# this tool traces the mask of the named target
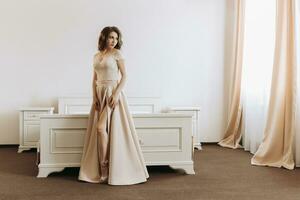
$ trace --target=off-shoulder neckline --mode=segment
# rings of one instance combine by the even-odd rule
[[[107,54],[103,54],[103,52],[102,51],[98,51],[97,54],[98,56],[98,54],[101,55],[113,55],[119,51],[121,51],[119,49],[115,49],[111,51],[111,52]]]
[[[115,58],[116,54],[117,53],[119,53],[117,52],[121,50],[118,49],[114,49],[111,53],[107,54],[103,54],[101,53],[103,52],[99,51],[95,54],[94,58],[101,62],[105,59],[109,59],[107,58],[111,57]]]

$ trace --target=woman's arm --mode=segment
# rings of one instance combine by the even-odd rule
[[[92,85],[93,95],[93,103],[95,107],[96,108],[94,109],[99,111],[100,109],[100,104],[99,100],[97,96],[96,83],[97,79],[97,75],[95,71],[94,70],[93,81]]]
[[[92,89],[93,91],[93,100],[96,100],[97,98],[96,84],[97,76],[96,72],[94,70],[93,77]]]
[[[125,84],[127,77],[125,67],[124,61],[123,59],[119,59],[118,61],[117,59],[117,64],[119,68],[121,74],[121,78],[119,83],[115,91],[111,97],[110,97],[109,101],[110,107],[114,108],[117,103],[118,103],[119,97],[119,96],[125,85]]]
[[[127,77],[124,61],[123,59],[119,60],[118,59],[117,64],[118,66],[121,74],[121,78],[119,83],[115,91],[116,96],[117,95],[121,94],[120,93],[123,89],[124,88]]]

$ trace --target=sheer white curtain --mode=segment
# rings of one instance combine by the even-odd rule
[[[295,16],[296,26],[296,49],[297,55],[296,55],[298,69],[297,67],[297,97],[296,102],[297,106],[296,115],[296,129],[295,134],[296,132],[295,139],[295,145],[296,151],[295,155],[296,165],[298,167],[300,167],[300,69],[299,71],[300,63],[300,0],[296,0],[298,1],[295,1],[296,7],[295,12],[296,18]]]
[[[274,51],[275,39],[276,0],[247,0],[245,8],[245,24],[244,47],[242,83],[242,92],[243,112],[244,112],[242,125],[243,145],[244,149],[253,153],[255,153],[263,139],[264,127],[266,123],[266,117],[268,106],[272,73]]]

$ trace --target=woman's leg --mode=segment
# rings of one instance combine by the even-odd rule
[[[101,173],[101,177],[104,179],[108,177],[108,163],[109,143],[108,126],[107,121],[108,123],[108,109],[110,109],[106,106],[105,106],[100,115],[99,118],[97,125],[98,143],[99,147],[98,149],[98,153],[100,164]]]

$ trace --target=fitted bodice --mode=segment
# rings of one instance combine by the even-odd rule
[[[102,55],[101,51],[94,56],[94,61],[93,66],[95,71],[97,75],[97,81],[114,80],[116,81],[120,79],[119,70],[117,63],[118,60],[123,59],[123,57],[120,51],[121,50],[114,49],[114,52],[110,53],[106,55]]]

